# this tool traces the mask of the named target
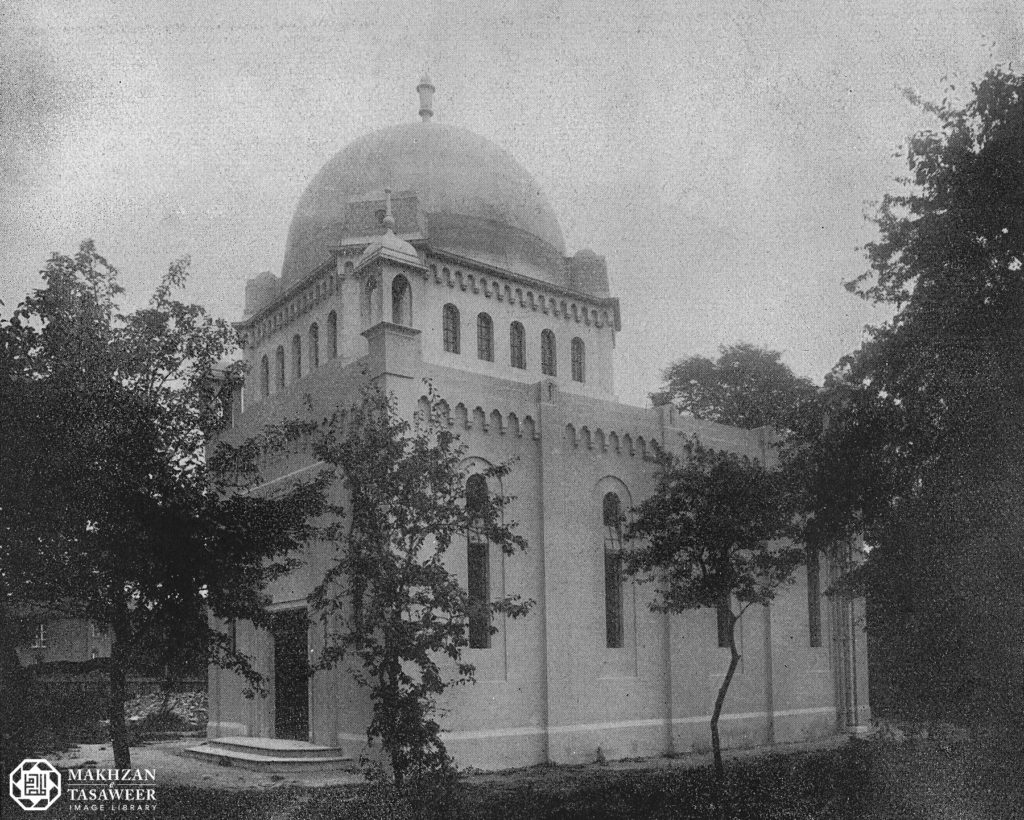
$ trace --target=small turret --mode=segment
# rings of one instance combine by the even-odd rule
[[[417,88],[420,100],[420,106],[419,115],[424,123],[429,123],[433,115],[433,96],[435,89],[428,74],[424,73]]]
[[[610,296],[606,262],[604,257],[599,256],[589,249],[584,249],[568,259],[568,264],[570,287],[578,291],[596,296],[605,297]]]
[[[244,315],[248,317],[256,313],[279,296],[281,292],[281,280],[268,271],[266,271],[247,281],[245,287],[245,300]]]

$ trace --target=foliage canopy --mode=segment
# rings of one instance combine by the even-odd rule
[[[221,369],[218,363],[236,349],[234,329],[172,296],[186,281],[187,259],[172,264],[147,307],[127,314],[119,312],[117,271],[86,241],[75,256],[53,255],[42,272],[44,287],[29,296],[0,329],[0,460],[5,465],[0,481],[0,639],[8,638],[13,615],[81,618],[109,626],[112,636],[110,716],[117,766],[129,765],[123,713],[124,674],[140,651],[155,652],[169,663],[184,643],[260,682],[247,660],[207,623],[207,610],[221,617],[264,620],[262,586],[289,566],[288,554],[311,532],[306,520],[323,503],[319,487],[304,484],[275,499],[247,492],[258,480],[253,448],[223,445],[208,459],[205,444],[230,421],[230,399],[242,376],[240,364]]]
[[[680,410],[701,419],[748,429],[766,426],[787,430],[799,425],[801,410],[814,401],[817,389],[809,380],[795,376],[781,360],[781,354],[744,343],[721,347],[719,358],[714,360],[701,356],[692,356],[673,363],[663,373],[665,384],[661,391],[650,396],[655,405],[671,401]]]

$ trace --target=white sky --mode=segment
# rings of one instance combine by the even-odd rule
[[[279,4],[211,2],[12,2],[0,6],[0,297],[7,313],[39,281],[38,272],[52,251],[71,253],[86,236],[120,269],[131,300],[141,304],[171,260],[190,253],[194,267],[187,297],[230,319],[240,317],[245,279],[267,268],[279,274],[291,214],[306,183],[333,154],[367,130],[417,119],[416,82],[426,68],[436,85],[435,120],[464,126],[507,148],[544,188],[562,224],[569,253],[588,246],[608,259],[612,291],[622,300],[623,328],[618,340],[617,379],[621,398],[642,404],[668,362],[742,340],[777,349],[797,372],[819,381],[840,356],[858,346],[864,324],[886,317],[843,290],[840,283],[866,269],[860,246],[874,235],[864,216],[905,168],[896,154],[908,134],[930,123],[899,91],[908,86],[937,101],[950,83],[965,94],[986,68],[1022,57],[1024,11],[1013,3],[916,0],[897,2],[516,2],[292,2]]]

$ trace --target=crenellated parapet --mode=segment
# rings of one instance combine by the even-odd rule
[[[457,402],[453,407],[445,400],[441,400],[439,404],[442,419],[458,434],[464,431],[471,431],[533,441],[540,441],[541,437],[539,426],[531,413],[519,414],[513,411],[504,411],[494,408],[488,412],[481,404],[471,408],[462,402]],[[427,406],[427,397],[422,396],[419,404],[421,411]]]
[[[619,300],[611,296],[600,297],[559,287],[490,266],[481,265],[467,259],[457,259],[447,254],[436,254],[437,262],[432,259],[424,278],[454,290],[473,294],[517,307],[579,324],[601,328],[610,327],[616,331],[622,330]]]

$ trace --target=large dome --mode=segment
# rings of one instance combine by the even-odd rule
[[[421,226],[425,216],[426,235],[433,249],[451,252],[566,287],[564,239],[549,202],[527,172],[505,150],[464,129],[424,121],[384,129],[360,138],[338,153],[321,169],[302,194],[290,227],[282,276],[286,288],[329,259],[332,250],[351,237],[366,232],[347,224],[350,203],[383,198],[383,188],[416,194]]]

